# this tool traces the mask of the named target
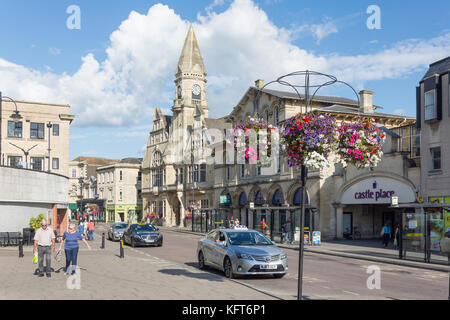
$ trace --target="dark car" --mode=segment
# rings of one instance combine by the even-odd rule
[[[130,224],[124,232],[123,237],[124,243],[132,246],[133,247],[140,245],[151,246],[162,246],[163,242],[163,237],[158,228],[157,228],[150,224]]]
[[[108,233],[108,239],[113,241],[117,241],[121,239],[124,232],[128,225],[128,223],[124,222],[116,222],[109,228]]]

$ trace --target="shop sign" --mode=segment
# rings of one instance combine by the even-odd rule
[[[220,195],[220,204],[230,204],[231,202],[231,198],[229,194],[225,195]]]
[[[378,178],[369,177],[358,182],[352,185],[344,191],[341,200],[342,204],[389,204],[396,199],[398,203],[412,203],[416,201],[415,192],[410,185],[407,184],[398,180],[384,177],[376,177]]]

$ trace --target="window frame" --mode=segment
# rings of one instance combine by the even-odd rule
[[[22,138],[23,136],[23,123],[20,121],[8,121],[8,123],[7,134],[8,138]],[[13,124],[14,124],[13,133],[13,135],[10,135],[10,125]],[[20,136],[17,135],[16,136],[18,127],[17,126],[19,123],[20,125]]]
[[[60,128],[59,124],[53,124],[52,127],[52,135],[55,136],[59,136]]]
[[[436,147],[430,148],[431,164],[431,171],[437,171],[442,169],[442,151],[440,146],[438,147]],[[435,167],[436,161],[439,161],[439,168]],[[436,152],[438,151],[439,153],[439,157],[436,157]]]
[[[45,138],[45,124],[43,123],[31,122],[30,125],[30,139],[35,139],[44,140]],[[37,128],[33,128],[33,125],[37,125]],[[33,137],[33,133],[36,133],[36,137]]]
[[[424,121],[429,121],[437,119],[437,100],[436,89],[433,89],[426,92],[424,92]],[[427,94],[431,94],[429,93],[433,93],[433,104],[427,104]],[[433,108],[433,115],[432,117],[428,117],[427,114],[427,107],[431,107],[432,106]]]
[[[59,159],[58,157],[54,157],[53,159],[52,157],[52,170],[59,170]],[[57,164],[55,168],[55,161],[56,159],[56,164]]]

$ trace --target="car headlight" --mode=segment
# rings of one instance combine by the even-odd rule
[[[283,260],[287,259],[287,255],[286,254],[282,254],[280,257],[281,260]]]
[[[253,260],[252,256],[247,254],[242,253],[238,253],[237,256],[239,259],[252,260]]]

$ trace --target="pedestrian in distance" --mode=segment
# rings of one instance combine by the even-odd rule
[[[91,250],[90,245],[86,241],[82,234],[78,230],[77,232],[75,224],[69,224],[68,231],[64,232],[60,245],[59,249],[60,251],[64,242],[64,247],[66,260],[66,264],[64,270],[65,275],[69,274],[69,267],[71,264],[71,274],[74,275],[76,270],[77,263],[77,259],[79,248],[78,240],[82,240],[86,245],[89,250]]]
[[[46,262],[46,276],[51,278],[51,253],[55,251],[55,236],[52,228],[47,226],[47,222],[45,219],[41,221],[41,227],[36,231],[34,239],[34,244],[33,255],[37,250],[38,254],[39,272],[39,277],[44,277],[44,258]]]
[[[78,231],[79,233],[84,236],[84,226],[82,221],[79,222]]]
[[[84,234],[87,240],[89,240],[88,229],[88,223],[86,217],[83,221],[83,224]]]
[[[381,235],[383,238],[383,242],[384,248],[387,248],[389,243],[389,241],[391,237],[391,230],[388,224],[389,223],[385,223],[381,231]]]
[[[400,238],[399,240],[400,234],[400,226],[398,223],[397,225],[394,232],[394,248],[397,249],[398,249]]]
[[[292,227],[291,218],[289,217],[284,225],[286,235],[285,238],[285,243],[287,243],[291,244],[292,242],[291,233],[292,235]]]
[[[237,217],[234,222],[235,227],[236,226],[239,226],[240,224],[239,220]]]
[[[93,220],[92,220],[88,223],[88,228],[89,238],[90,242],[92,240],[94,240],[94,232],[95,226]]]

